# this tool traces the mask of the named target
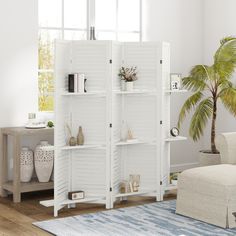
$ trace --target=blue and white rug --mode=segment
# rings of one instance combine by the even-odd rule
[[[165,202],[148,204],[140,206],[104,211],[96,213],[81,215],[70,217],[39,222],[34,223],[34,225],[55,235],[62,236],[77,236],[81,235],[92,236],[116,236],[120,235],[125,236],[149,236],[153,235],[158,236],[232,236],[236,236],[236,230],[229,229],[225,230],[215,226],[175,214],[176,201],[163,201]]]

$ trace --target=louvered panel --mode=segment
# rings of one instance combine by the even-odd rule
[[[123,55],[123,43],[113,42],[112,47],[112,59],[113,61],[112,66],[112,70],[113,86],[113,90],[120,90],[121,86],[121,82],[119,76],[118,76],[120,68],[122,67],[123,59],[122,61]]]
[[[72,135],[77,136],[79,126],[82,126],[85,140],[85,144],[105,144],[106,142],[106,102],[105,98],[75,98],[71,101],[72,111],[72,125],[74,134]]]
[[[82,151],[77,151],[73,153],[72,168],[72,190],[81,190],[85,191],[86,196],[91,196],[96,194],[100,196],[106,194],[106,150],[88,150],[84,151],[80,150]]]
[[[121,97],[116,95],[114,95],[112,103],[113,116],[112,114],[113,121],[112,119],[113,127],[113,139],[114,143],[116,143],[120,141],[121,137],[121,133],[122,115],[123,115],[121,105]]]
[[[130,128],[132,132],[134,137],[139,139],[141,140],[145,140],[152,141],[156,139],[157,116],[157,104],[156,97],[154,96],[127,96],[125,102],[125,119],[127,123],[128,128]]]
[[[107,79],[110,75],[109,64],[110,59],[111,43],[100,41],[92,42],[88,41],[84,41],[78,42],[76,41],[72,43],[72,71],[85,74],[87,80],[86,87],[88,91],[94,91],[105,90],[108,86]]]
[[[157,88],[158,83],[157,82],[157,73],[158,75],[157,66],[158,62],[159,64],[158,57],[158,44],[150,43],[146,42],[148,43],[124,43],[124,64],[128,67],[137,66],[138,74],[138,79],[135,83],[135,88],[142,89],[153,89]]]
[[[121,158],[120,150],[119,148],[115,148],[113,152],[113,167],[112,165],[113,170],[113,174],[112,178],[113,184],[113,190],[114,194],[115,194],[119,193],[119,189],[120,183],[122,179],[122,174],[121,172],[122,168],[121,164],[121,160],[120,156]]]
[[[68,153],[63,152],[55,150],[55,160],[54,179],[54,195],[56,203],[56,205],[60,206],[60,203],[66,199],[67,199],[69,188],[69,181],[68,177],[69,167],[69,163],[68,161],[69,157]]]
[[[162,79],[163,83],[162,87],[164,91],[165,88],[170,88],[170,47],[168,43],[163,43],[162,48],[162,56],[163,60],[162,69]],[[170,143],[166,142],[164,142],[162,146],[163,147],[162,158],[162,181],[164,186],[169,184],[170,166]],[[169,136],[170,128],[170,96],[165,95],[164,93],[162,104],[162,117],[164,121],[163,128],[163,140],[164,138]]]
[[[157,159],[156,157],[157,153],[155,145],[138,145],[140,146],[132,147],[128,147],[127,151],[127,155],[124,158],[125,166],[125,171],[124,175],[125,179],[129,179],[129,175],[132,174],[140,174],[140,189],[142,189],[155,190],[157,185],[156,180],[157,171],[156,164]]]
[[[61,92],[67,91],[67,76],[70,72],[71,67],[70,60],[70,42],[62,41],[58,40],[60,41],[56,41],[55,52],[56,57],[55,58],[55,105],[55,122],[54,141],[54,145],[57,147],[64,146],[66,143],[65,132],[64,128],[65,124],[69,122],[69,102],[62,97]],[[57,211],[61,208],[61,202],[67,199],[69,188],[69,178],[68,180],[69,164],[68,160],[69,158],[69,153],[65,152],[62,152],[58,149],[55,150],[54,165],[54,193],[55,203],[54,214],[57,215]]]

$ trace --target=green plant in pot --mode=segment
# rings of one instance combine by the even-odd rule
[[[232,83],[231,79],[236,67],[236,37],[226,37],[220,41],[220,46],[214,56],[214,62],[212,66],[204,65],[197,65],[192,68],[188,77],[182,79],[183,86],[194,93],[185,102],[179,114],[178,127],[180,127],[185,118],[188,113],[193,112],[192,118],[190,123],[189,134],[194,141],[198,141],[202,136],[208,121],[211,120],[211,146],[210,150],[200,152],[200,165],[217,164],[220,162],[220,157],[215,142],[216,130],[217,108],[219,102],[221,102],[232,115],[236,116],[236,89]]]

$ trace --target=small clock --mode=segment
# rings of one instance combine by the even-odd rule
[[[175,127],[173,127],[170,131],[170,133],[173,137],[177,137],[179,134],[179,129]]]

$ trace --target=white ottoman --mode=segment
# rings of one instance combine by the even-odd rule
[[[209,166],[196,168],[187,170],[183,172],[179,175],[178,184],[177,204],[176,209],[176,213],[209,223],[215,225],[225,228],[232,228],[236,226],[235,218],[232,213],[236,211],[236,166],[228,164],[220,164],[222,165]]]

